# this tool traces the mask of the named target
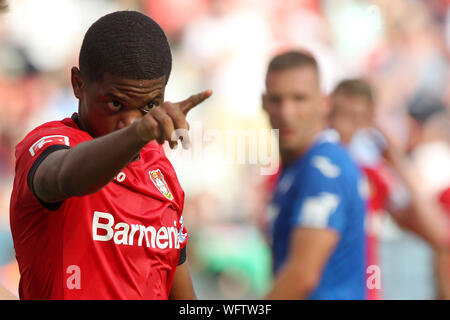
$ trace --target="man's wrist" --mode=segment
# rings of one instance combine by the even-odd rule
[[[130,127],[130,128],[136,135],[139,140],[139,142],[141,142],[145,144],[149,142],[154,139],[148,132],[148,130],[141,119],[137,119],[139,120],[134,121]]]

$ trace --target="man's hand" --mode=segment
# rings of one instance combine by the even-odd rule
[[[178,144],[177,140],[180,139],[184,148],[188,148],[190,144],[189,138],[186,131],[189,130],[189,126],[186,120],[187,113],[193,108],[211,96],[212,92],[211,89],[197,94],[193,95],[187,99],[177,103],[166,102],[160,107],[153,108],[142,118],[137,121],[136,128],[138,136],[145,141],[149,141],[156,139],[161,145],[165,140],[169,141],[170,148],[174,148]]]

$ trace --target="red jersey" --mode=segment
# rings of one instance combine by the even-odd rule
[[[450,187],[447,188],[447,189],[442,192],[439,198],[440,203],[444,206],[445,211],[449,216],[450,217]]]
[[[178,264],[181,250],[186,245],[187,235],[183,222],[182,213],[184,201],[184,193],[178,181],[174,170],[160,145],[151,141],[141,150],[140,159],[130,163],[109,183],[99,191],[82,197],[72,197],[55,206],[41,203],[30,189],[32,174],[44,157],[52,151],[62,148],[71,148],[80,143],[94,139],[86,132],[81,130],[70,117],[61,121],[49,122],[31,131],[16,147],[15,177],[10,209],[10,221],[15,250],[21,276],[19,287],[20,299],[167,299],[169,294],[175,270]]]
[[[385,178],[385,170],[382,164],[377,165],[379,166],[373,167],[362,166],[361,169],[364,173],[367,179],[369,191],[369,195],[367,204],[366,227],[366,261],[367,267],[379,265],[378,258],[378,246],[380,226],[380,221],[384,214],[389,195],[389,188]],[[377,300],[381,298],[381,290],[377,288],[372,288],[367,286],[366,294],[368,300]],[[366,273],[367,278],[371,276],[371,273]]]
[[[439,197],[439,201],[442,205],[444,209],[447,219],[450,219],[450,187],[449,187],[443,191],[440,195]],[[450,229],[447,234],[448,243],[450,244]],[[450,263],[449,265],[449,271],[450,269]]]

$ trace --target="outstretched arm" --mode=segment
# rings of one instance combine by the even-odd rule
[[[173,136],[176,129],[188,130],[188,125],[186,121],[186,116],[188,111],[206,99],[211,95],[211,91],[205,91],[178,103],[165,103],[160,107],[153,108],[144,116],[136,121],[131,125],[101,137],[80,144],[71,149],[58,150],[50,154],[38,167],[33,178],[32,185],[36,195],[42,201],[48,203],[56,203],[73,196],[81,196],[96,192],[109,182],[130,162],[137,156],[143,146],[155,138],[160,144],[165,140],[169,140],[172,147],[177,143]],[[189,145],[188,137],[184,135],[182,141],[184,146]]]

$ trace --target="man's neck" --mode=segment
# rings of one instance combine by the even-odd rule
[[[320,124],[311,132],[309,140],[307,140],[304,144],[293,150],[285,151],[286,152],[280,151],[281,161],[283,165],[283,167],[287,167],[294,163],[308,152],[309,149],[316,143],[318,134],[325,129],[325,125]]]
[[[78,113],[75,113],[72,117],[72,119],[81,130],[86,132],[90,134],[92,137],[92,135],[88,130],[87,126],[84,125],[82,121],[80,116],[80,112],[78,110]]]

